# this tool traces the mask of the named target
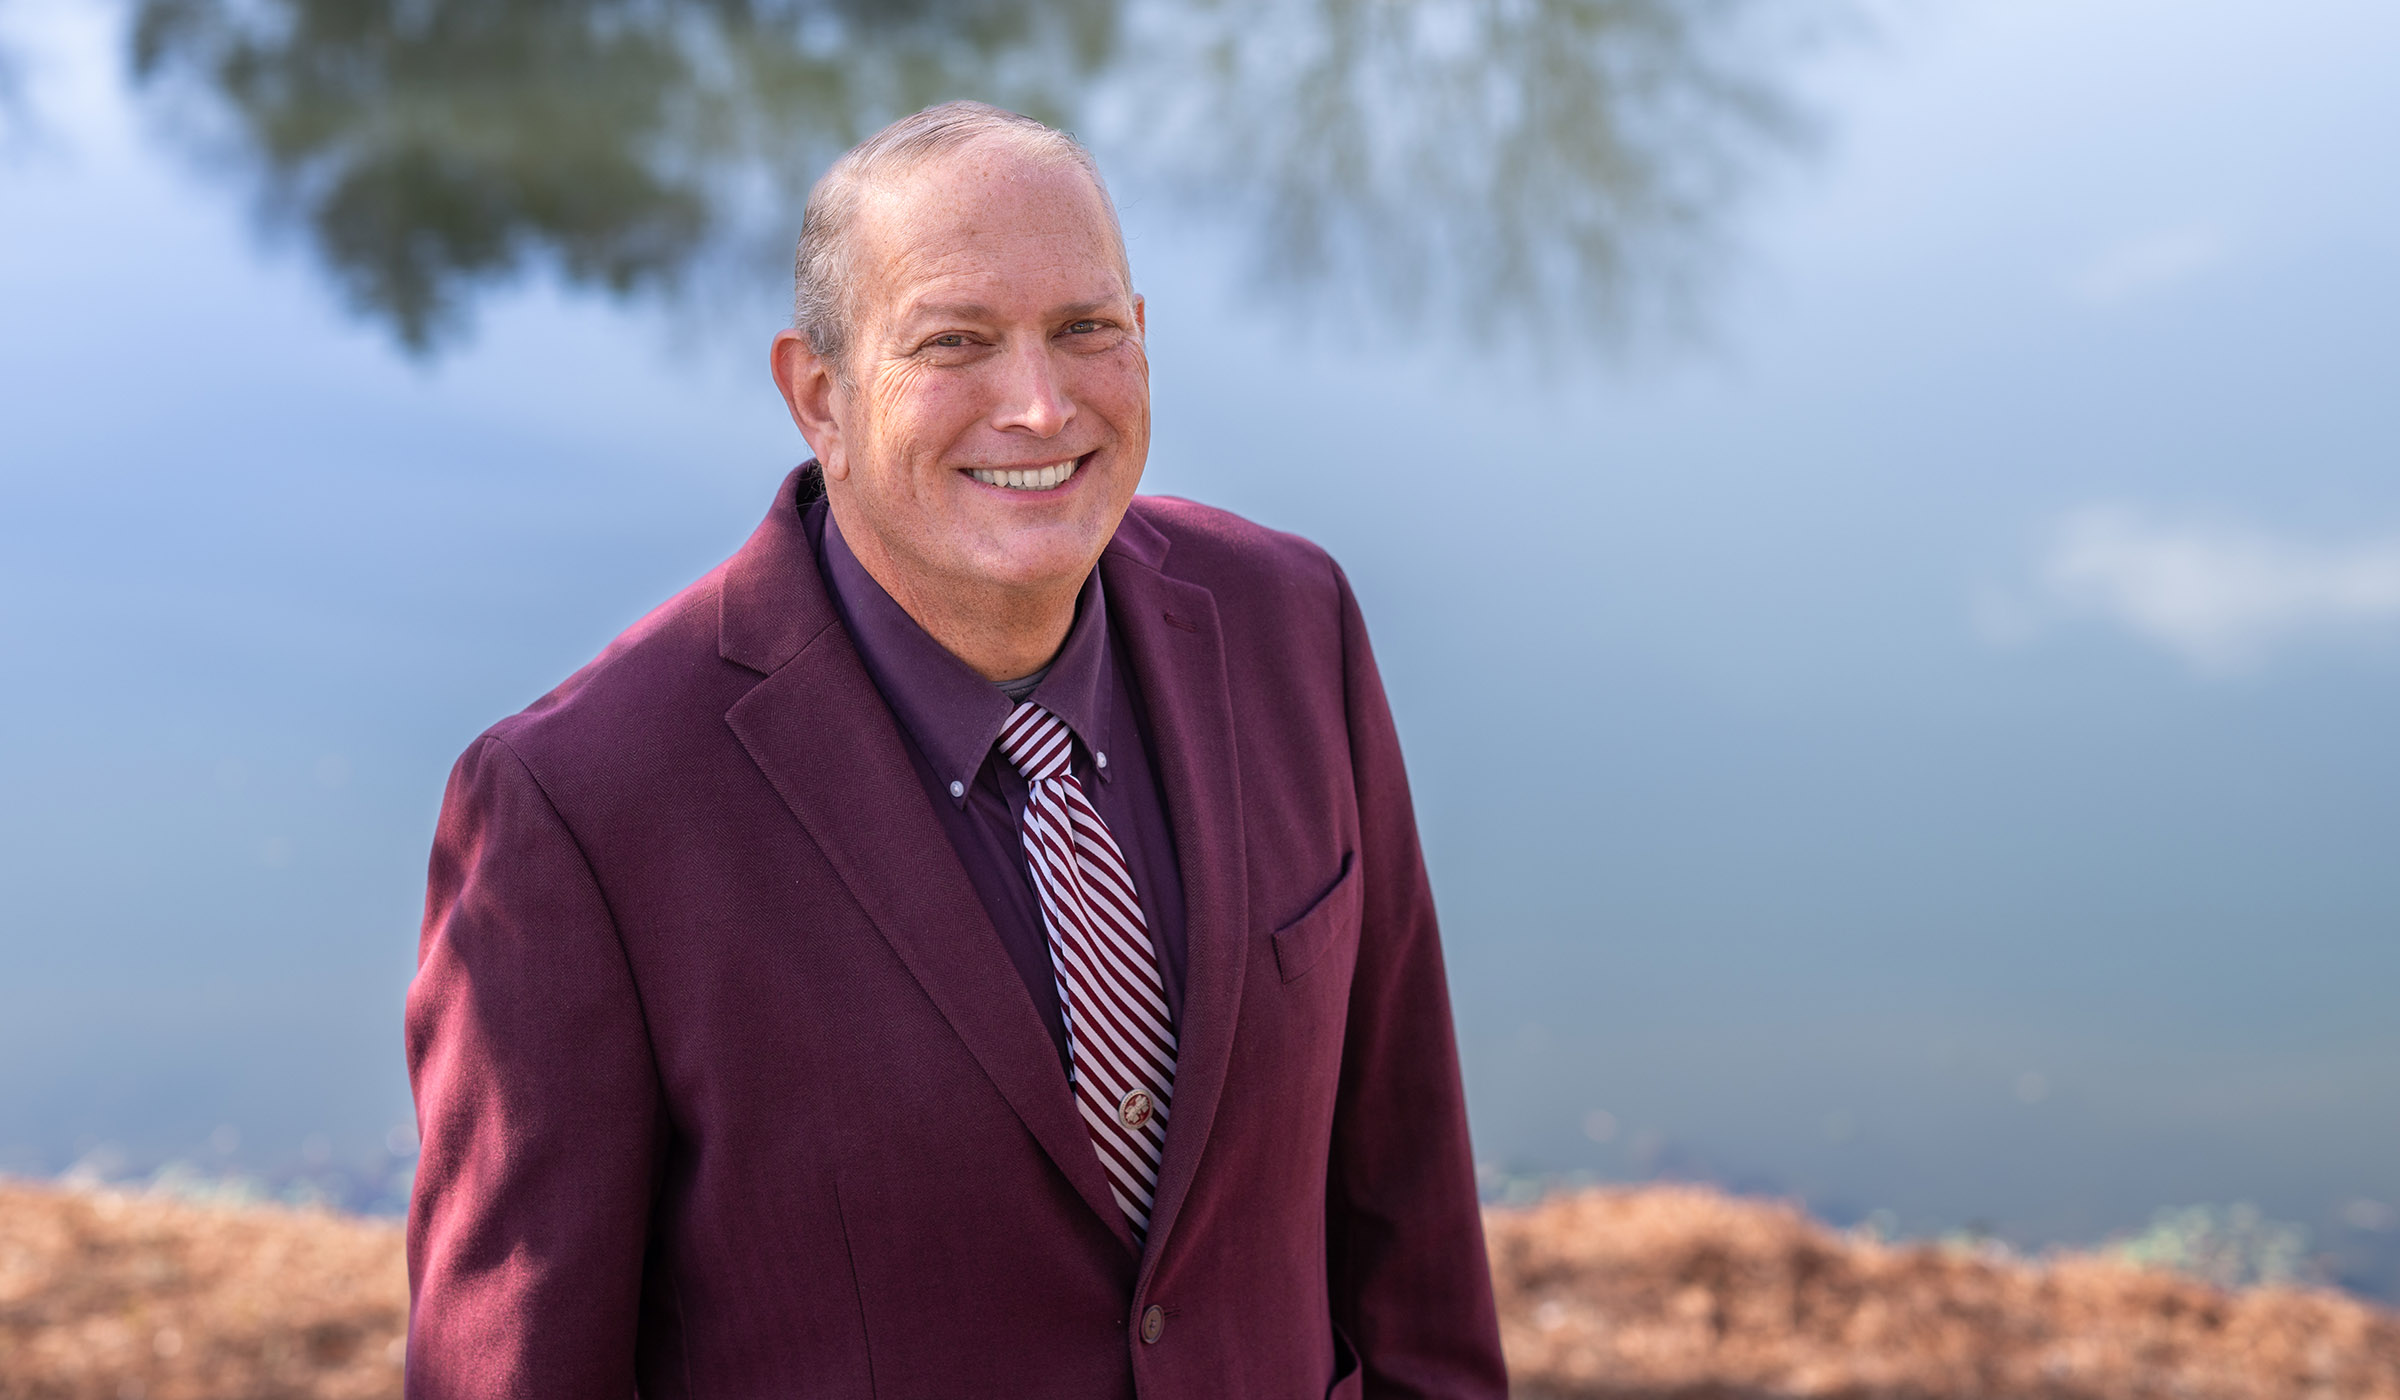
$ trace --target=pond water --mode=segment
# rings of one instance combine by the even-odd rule
[[[2386,177],[2400,14],[2367,1],[1965,0],[1958,4],[1368,0],[569,3],[18,0],[0,21],[0,1171],[231,1177],[389,1209],[413,1150],[397,1028],[441,779],[458,750],[741,542],[801,447],[764,376],[800,196],[833,151],[924,101],[984,96],[1072,125],[1101,152],[1150,306],[1158,430],[1147,488],[1207,500],[1326,543],[1359,586],[1407,745],[1445,925],[1478,1145],[1495,1194],[1580,1178],[1701,1177],[1908,1234],[1983,1229],[2024,1244],[2106,1238],[2171,1207],[2251,1202],[2313,1275],[2400,1298],[2400,419],[2388,333],[2400,303],[2400,185]]]

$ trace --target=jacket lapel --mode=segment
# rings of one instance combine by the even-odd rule
[[[1113,619],[1129,654],[1149,718],[1174,836],[1186,904],[1187,956],[1185,1006],[1167,1136],[1151,1218],[1145,1277],[1157,1259],[1192,1185],[1224,1087],[1245,969],[1249,915],[1240,781],[1225,653],[1214,596],[1207,588],[1162,573],[1167,541],[1137,513],[1129,514],[1101,564]]]
[[[728,566],[722,594],[721,651],[728,658],[767,675],[726,713],[729,725],[868,916],[1024,1124],[1130,1253],[1134,1243],[1060,1069],[1055,1049],[960,862],[926,856],[950,847],[927,801],[896,724],[826,597],[789,481],[773,515]]]

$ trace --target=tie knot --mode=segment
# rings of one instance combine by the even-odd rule
[[[1001,731],[998,741],[1004,754],[1029,784],[1066,775],[1073,749],[1071,732],[1063,721],[1033,702],[1019,702]]]

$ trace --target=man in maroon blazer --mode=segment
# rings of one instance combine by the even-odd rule
[[[459,760],[444,801],[405,1030],[424,1146],[407,1236],[412,1298],[406,1390],[413,1397],[1499,1397],[1505,1390],[1436,924],[1395,733],[1350,586],[1320,549],[1197,504],[1134,496],[1149,441],[1143,319],[1108,196],[1081,147],[1045,126],[955,103],[907,118],[844,157],[812,194],[799,251],[797,329],[776,340],[774,375],[817,460],[788,478],[749,543],[528,710],[488,730]]]

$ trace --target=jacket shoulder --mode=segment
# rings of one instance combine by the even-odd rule
[[[648,749],[661,737],[683,733],[694,718],[719,726],[724,712],[757,677],[720,656],[720,606],[725,568],[722,564],[643,616],[552,690],[521,711],[492,725],[481,738],[501,741],[546,785],[554,775],[623,769],[630,754]]]
[[[1128,512],[1157,534],[1163,572],[1197,581],[1220,592],[1260,592],[1290,599],[1294,594],[1331,599],[1339,585],[1340,570],[1327,551],[1303,536],[1263,526],[1227,510],[1176,497],[1138,496]]]

